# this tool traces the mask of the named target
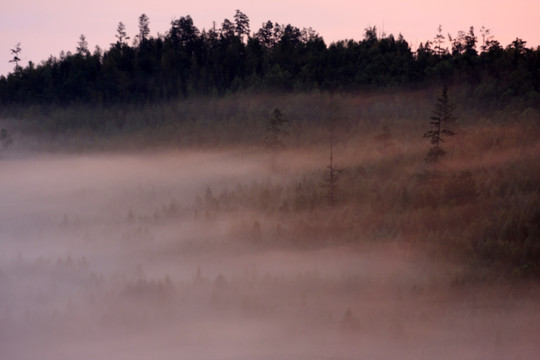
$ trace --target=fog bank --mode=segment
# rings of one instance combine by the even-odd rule
[[[57,155],[2,159],[0,217],[0,352],[5,359],[267,359],[535,359],[540,349],[540,296],[538,285],[498,283],[463,283],[465,266],[432,258],[422,244],[361,238],[351,244],[332,240],[310,245],[310,236],[299,225],[309,216],[292,206],[276,214],[255,205],[273,198],[249,199],[260,187],[274,189],[271,194],[284,193],[325,164],[319,153],[290,152],[276,160],[267,154],[228,151],[212,152],[164,151],[143,154]],[[323,219],[332,219],[334,209],[324,208],[315,212]],[[285,234],[303,237],[303,242],[287,243]]]

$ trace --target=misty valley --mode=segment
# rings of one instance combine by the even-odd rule
[[[0,77],[0,360],[145,359],[219,360],[538,359],[540,335],[540,47],[532,48],[521,37],[503,46],[485,26],[451,35],[441,24],[432,40],[408,42],[401,34],[395,36],[373,26],[365,27],[362,40],[341,40],[327,44],[315,29],[267,20],[257,31],[244,12],[237,9],[232,19],[199,31],[190,15],[170,19],[170,28],[153,34],[154,19],[142,12],[135,34],[119,21],[113,44],[92,50],[84,33],[79,36],[75,53],[68,50],[37,63],[28,60],[27,46],[15,38],[23,31],[9,33],[12,72]],[[331,20],[331,12],[318,15]]]
[[[406,221],[423,222],[422,206],[378,209],[393,183],[370,178],[369,171],[387,176],[375,163],[395,155],[380,156],[374,149],[349,157],[346,145],[335,150],[347,172],[339,186],[351,188],[357,172],[369,190],[353,201],[342,200],[335,208],[326,205],[323,182],[328,147],[324,146],[272,153],[255,149],[189,150],[153,150],[135,154],[130,152],[40,155],[24,153],[2,158],[0,220],[0,348],[4,359],[171,359],[375,359],[379,358],[426,359],[533,359],[537,353],[540,330],[538,287],[525,283],[483,281],[480,274],[452,256],[444,257],[437,241],[410,240],[418,229],[407,229]],[[402,143],[404,153],[416,150]],[[383,212],[399,218],[393,223]],[[342,189],[339,198],[351,197]]]

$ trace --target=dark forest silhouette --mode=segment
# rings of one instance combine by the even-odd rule
[[[529,106],[537,107],[540,102],[540,47],[535,50],[526,47],[526,42],[518,38],[506,47],[497,42],[486,28],[481,28],[479,37],[472,26],[467,32],[461,31],[455,37],[442,35],[441,26],[433,40],[422,43],[414,52],[403,36],[379,35],[375,27],[366,27],[363,40],[343,40],[327,45],[319,34],[311,28],[300,29],[291,25],[283,25],[267,21],[256,31],[250,32],[249,18],[238,9],[232,21],[225,19],[220,27],[199,31],[189,15],[172,21],[170,28],[164,35],[150,36],[150,19],[143,13],[139,18],[139,29],[130,46],[124,24],[119,22],[115,42],[106,50],[89,50],[86,38],[81,34],[75,53],[63,53],[58,57],[52,57],[38,65],[30,63],[25,68],[19,65],[19,44],[14,58],[15,68],[13,72],[0,78],[0,103],[5,105],[14,104],[48,104],[67,105],[75,103],[105,104],[136,103],[204,95],[223,95],[244,91],[352,91],[363,89],[398,87],[414,88],[444,82],[448,84],[464,83],[473,86],[476,97],[497,106],[506,106],[517,96]]]

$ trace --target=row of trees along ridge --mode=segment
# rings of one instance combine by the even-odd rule
[[[150,19],[143,13],[139,18],[139,29],[131,45],[124,24],[119,22],[115,41],[106,51],[96,47],[95,51],[90,51],[85,36],[81,34],[75,53],[61,53],[59,57],[51,57],[38,65],[31,62],[25,67],[21,66],[21,44],[11,50],[15,67],[13,72],[0,78],[0,104],[70,104],[79,102],[97,104],[128,103],[159,100],[197,95],[220,95],[241,91],[294,91],[331,90],[348,91],[367,88],[397,86],[417,86],[421,84],[459,81],[482,87],[484,94],[502,105],[509,98],[525,95],[532,99],[530,104],[538,104],[540,97],[540,49],[528,49],[524,40],[517,39],[505,48],[483,27],[480,40],[472,26],[467,33],[462,31],[456,36],[444,37],[440,26],[434,40],[422,43],[415,52],[402,36],[378,35],[376,27],[367,27],[361,41],[347,40],[334,42],[328,46],[317,32],[310,28],[299,29],[295,26],[266,22],[255,32],[251,32],[249,18],[238,9],[232,21],[225,19],[220,27],[199,31],[189,15],[172,21],[167,34],[154,37],[150,35]]]

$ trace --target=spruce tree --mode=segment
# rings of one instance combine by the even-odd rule
[[[448,126],[453,123],[456,119],[453,114],[455,106],[450,102],[447,87],[445,84],[441,96],[437,98],[434,110],[433,110],[430,123],[431,129],[422,136],[429,139],[432,146],[429,151],[425,159],[426,162],[435,165],[439,163],[441,157],[445,155],[446,151],[442,148],[441,143],[444,142],[444,137],[455,135],[454,131],[450,130]]]

